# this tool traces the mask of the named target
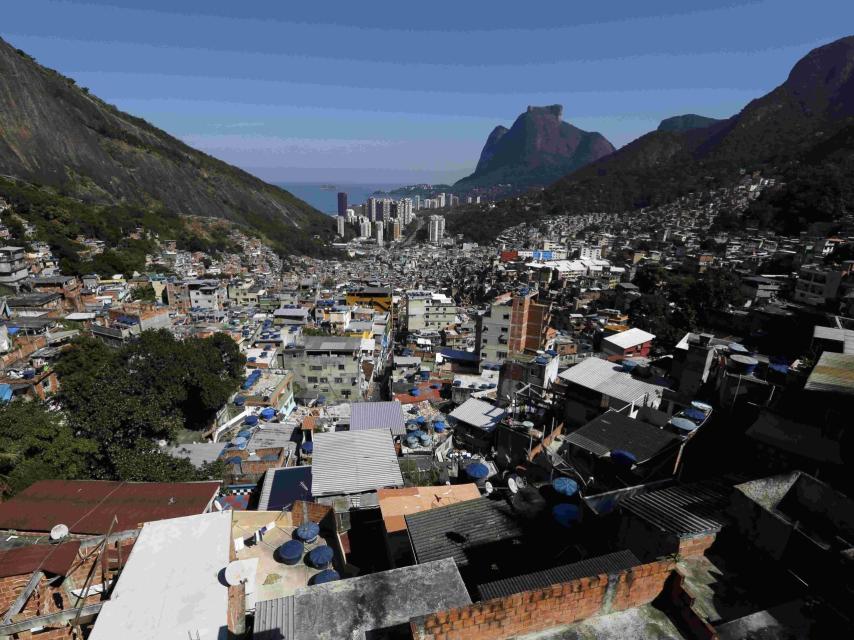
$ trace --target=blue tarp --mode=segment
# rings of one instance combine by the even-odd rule
[[[12,388],[9,384],[0,384],[0,402],[5,403],[11,401],[13,393]]]

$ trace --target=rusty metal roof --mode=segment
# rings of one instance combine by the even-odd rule
[[[47,573],[55,575],[66,575],[77,555],[80,545],[80,541],[72,541],[57,545],[37,544],[0,551],[0,578],[23,575],[28,575],[39,569]]]
[[[48,532],[57,524],[66,524],[71,534],[106,534],[114,515],[118,521],[112,532],[137,529],[142,523],[203,513],[219,489],[220,482],[156,483],[136,483],[88,480],[46,480],[37,482],[5,503],[0,504],[0,529],[12,529],[23,531]]]

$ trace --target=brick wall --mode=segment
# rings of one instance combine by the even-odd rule
[[[717,640],[718,635],[715,629],[694,607],[695,598],[684,589],[684,576],[674,570],[667,582],[664,593],[664,604],[672,614],[680,620],[691,632],[691,637],[697,640]]]
[[[697,536],[681,539],[679,542],[678,555],[685,557],[700,556],[704,554],[707,549],[715,542],[716,534],[708,534],[706,535]]]
[[[315,522],[320,524],[324,519],[332,513],[332,507],[317,503],[301,501],[295,501],[292,508],[291,515],[293,526],[297,527],[307,521]],[[328,524],[334,527],[334,522],[322,523]]]
[[[594,616],[628,609],[649,603],[663,591],[666,581],[675,570],[675,561],[666,559],[639,566],[614,575],[603,574],[579,579],[541,589],[525,592],[415,618],[410,622],[414,640],[499,640],[575,622]]]

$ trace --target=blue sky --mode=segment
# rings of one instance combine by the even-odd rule
[[[854,3],[837,0],[653,0],[617,2],[457,0],[348,2],[175,0],[23,0],[4,3],[0,36],[124,110],[144,118],[197,147],[272,181],[411,183],[454,180],[472,171],[487,134],[499,123],[508,126],[528,104],[564,104],[564,119],[584,129],[600,131],[618,147],[656,127],[663,117],[689,112],[724,118],[782,82],[793,64],[813,47],[854,32]]]

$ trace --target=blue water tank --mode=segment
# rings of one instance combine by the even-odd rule
[[[242,431],[238,432],[238,436],[247,439],[251,437],[251,431],[247,430],[240,430]]]
[[[453,382],[453,386],[456,387],[460,387],[463,383],[463,381],[461,380],[456,380]]]
[[[298,563],[302,557],[304,550],[304,544],[297,540],[290,540],[279,547],[276,551],[276,558],[282,563],[290,565],[294,565]]]
[[[319,534],[320,528],[318,524],[312,522],[308,522],[299,526],[296,530],[295,534],[297,539],[309,543],[313,543],[317,538]]]
[[[565,477],[559,477],[554,480],[552,484],[553,487],[558,494],[569,497],[574,496],[578,491],[578,483],[573,479]]]
[[[707,416],[707,414],[700,410],[692,406],[690,406],[681,412],[683,415],[691,420],[698,422],[701,422],[705,420]]]
[[[475,480],[480,480],[486,478],[489,474],[489,470],[488,466],[482,463],[476,462],[468,465],[465,469],[466,474],[471,478]]]
[[[428,371],[421,371],[420,374],[422,380],[429,380],[430,374],[430,372]]]
[[[227,458],[226,463],[232,465],[240,465],[242,462],[242,458],[237,456]]]
[[[267,407],[261,411],[261,417],[265,420],[269,421],[275,417],[276,413],[275,409]]]
[[[245,398],[241,396],[237,396],[234,401],[235,406],[240,407],[244,406],[245,402]]]
[[[339,574],[336,571],[329,569],[322,571],[311,578],[309,582],[314,585],[322,584],[339,580],[340,578]]]
[[[414,397],[417,397],[421,395],[421,393],[420,389],[416,388],[412,388],[411,390],[410,388],[410,395]]]
[[[307,455],[312,453],[313,451],[313,442],[309,441],[302,443],[301,448],[303,452],[303,453],[308,454]]]
[[[244,424],[248,426],[253,426],[257,425],[259,420],[258,416],[252,415],[248,415],[244,420]]]
[[[690,433],[697,429],[698,425],[693,421],[686,418],[679,417],[675,417],[670,419],[669,424],[681,431]]]
[[[446,429],[446,425],[444,421],[437,421],[433,423],[433,428],[435,432],[440,433],[444,432]]]
[[[235,437],[232,441],[232,445],[236,447],[241,447],[239,446],[244,445],[248,442],[246,437],[237,436],[239,437]]]
[[[610,452],[610,457],[615,463],[626,466],[631,466],[637,463],[637,459],[635,455],[628,451],[618,449]]]
[[[426,424],[426,418],[423,416],[418,416],[415,420],[417,424],[422,425]]]
[[[553,517],[558,524],[568,528],[580,520],[581,512],[578,506],[566,503],[562,503],[554,506],[552,510]]]
[[[322,545],[311,550],[308,555],[309,564],[315,568],[322,569],[326,568],[333,559],[334,555],[332,548],[326,545]]]

